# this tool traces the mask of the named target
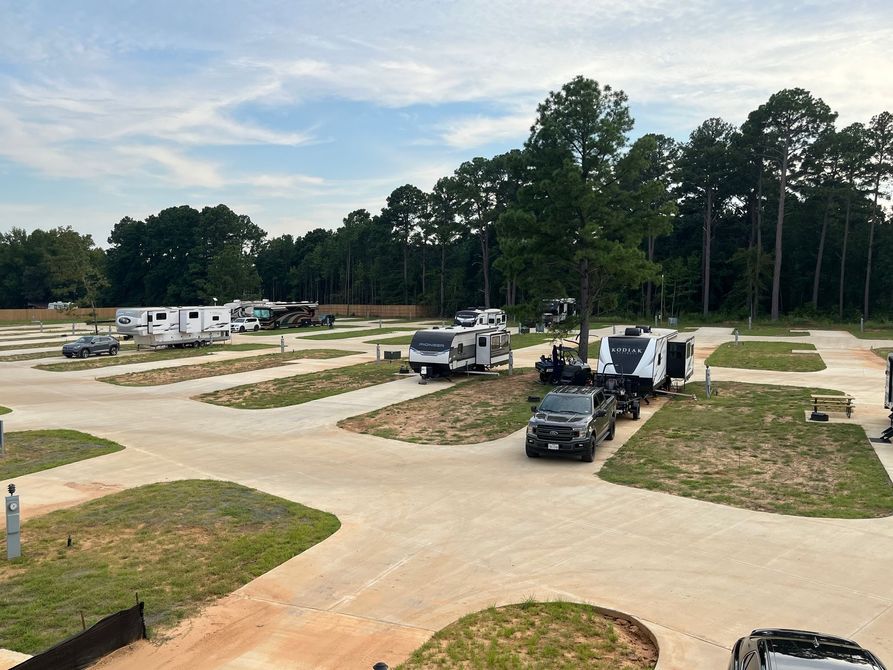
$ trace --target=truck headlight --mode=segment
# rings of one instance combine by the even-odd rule
[[[529,423],[527,427],[527,436],[531,436],[535,435],[535,430],[534,425]]]

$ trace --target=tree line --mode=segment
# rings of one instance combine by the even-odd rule
[[[741,127],[713,117],[702,122],[683,143],[654,132],[629,141],[634,124],[624,92],[579,76],[552,93],[538,106],[535,121],[524,147],[464,162],[427,192],[409,183],[394,189],[378,214],[362,209],[349,212],[338,227],[270,238],[254,222],[222,205],[199,211],[187,206],[166,209],[142,221],[125,218],[114,226],[105,252],[70,228],[30,233],[14,228],[0,239],[0,306],[11,307],[57,299],[83,300],[88,296],[107,304],[173,304],[263,296],[274,300],[305,299],[351,304],[423,303],[446,315],[461,307],[505,305],[520,313],[534,310],[542,297],[575,296],[585,313],[627,313],[649,318],[657,312],[778,318],[782,314],[821,315],[845,319],[889,316],[893,310],[893,278],[884,270],[893,250],[891,218],[884,208],[893,174],[893,115],[884,111],[863,122],[837,127],[837,116],[823,100],[802,89],[782,89],[749,114]]]

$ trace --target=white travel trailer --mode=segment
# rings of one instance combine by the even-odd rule
[[[475,325],[469,326],[455,326],[416,331],[412,339],[409,350],[409,363],[412,370],[420,374],[423,378],[448,376],[454,371],[481,371],[508,362],[511,350],[510,335],[506,328],[507,321],[504,311],[496,309],[486,309],[477,314]]]
[[[115,320],[118,334],[126,336],[132,336],[138,347],[148,347],[155,348],[165,346],[181,348],[202,346],[229,339],[230,335],[231,312],[229,308],[224,306],[190,306],[188,307],[165,307],[129,308],[117,310]]]
[[[633,380],[638,395],[642,396],[655,390],[668,388],[671,379],[689,380],[694,372],[694,335],[681,336],[676,330],[645,327],[626,328],[624,335],[609,335],[601,340],[597,373],[608,377],[615,376]]]

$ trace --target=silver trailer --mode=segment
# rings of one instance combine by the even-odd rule
[[[420,330],[414,334],[409,349],[409,363],[412,370],[424,378],[446,376],[455,371],[482,371],[508,362],[511,350],[510,335],[506,328],[506,315],[501,309],[480,310],[474,325]]]
[[[119,335],[132,337],[138,348],[177,347],[202,346],[230,339],[231,312],[229,308],[224,306],[187,306],[185,307],[152,307],[120,309],[116,311],[115,323]]]

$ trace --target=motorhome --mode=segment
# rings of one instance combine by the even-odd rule
[[[230,339],[231,310],[224,306],[187,306],[185,307],[152,307],[120,309],[116,311],[115,322],[119,335],[132,337],[138,348],[146,347],[153,348],[165,346],[180,348],[186,346],[202,346]]]
[[[634,380],[641,394],[650,393],[657,389],[666,389],[672,379],[687,381],[694,374],[694,335],[680,335],[677,330],[642,327],[626,328],[623,335],[608,335],[601,340],[597,374],[607,376],[620,376]]]
[[[576,314],[576,300],[573,298],[557,298],[542,300],[542,305],[543,311],[541,316],[543,324],[547,326],[563,323]]]
[[[510,335],[506,329],[507,321],[505,313],[498,309],[485,309],[477,314],[474,325],[427,329],[418,331],[413,335],[409,350],[409,363],[412,370],[424,378],[446,376],[455,371],[482,371],[508,362],[511,350]]]
[[[253,301],[246,301],[236,300],[225,305],[230,308],[233,319],[241,317],[257,317],[262,329],[272,329],[296,327],[306,327],[316,325],[334,325],[334,316],[329,314],[318,314],[319,303],[307,301],[293,302],[275,302],[267,300]]]

